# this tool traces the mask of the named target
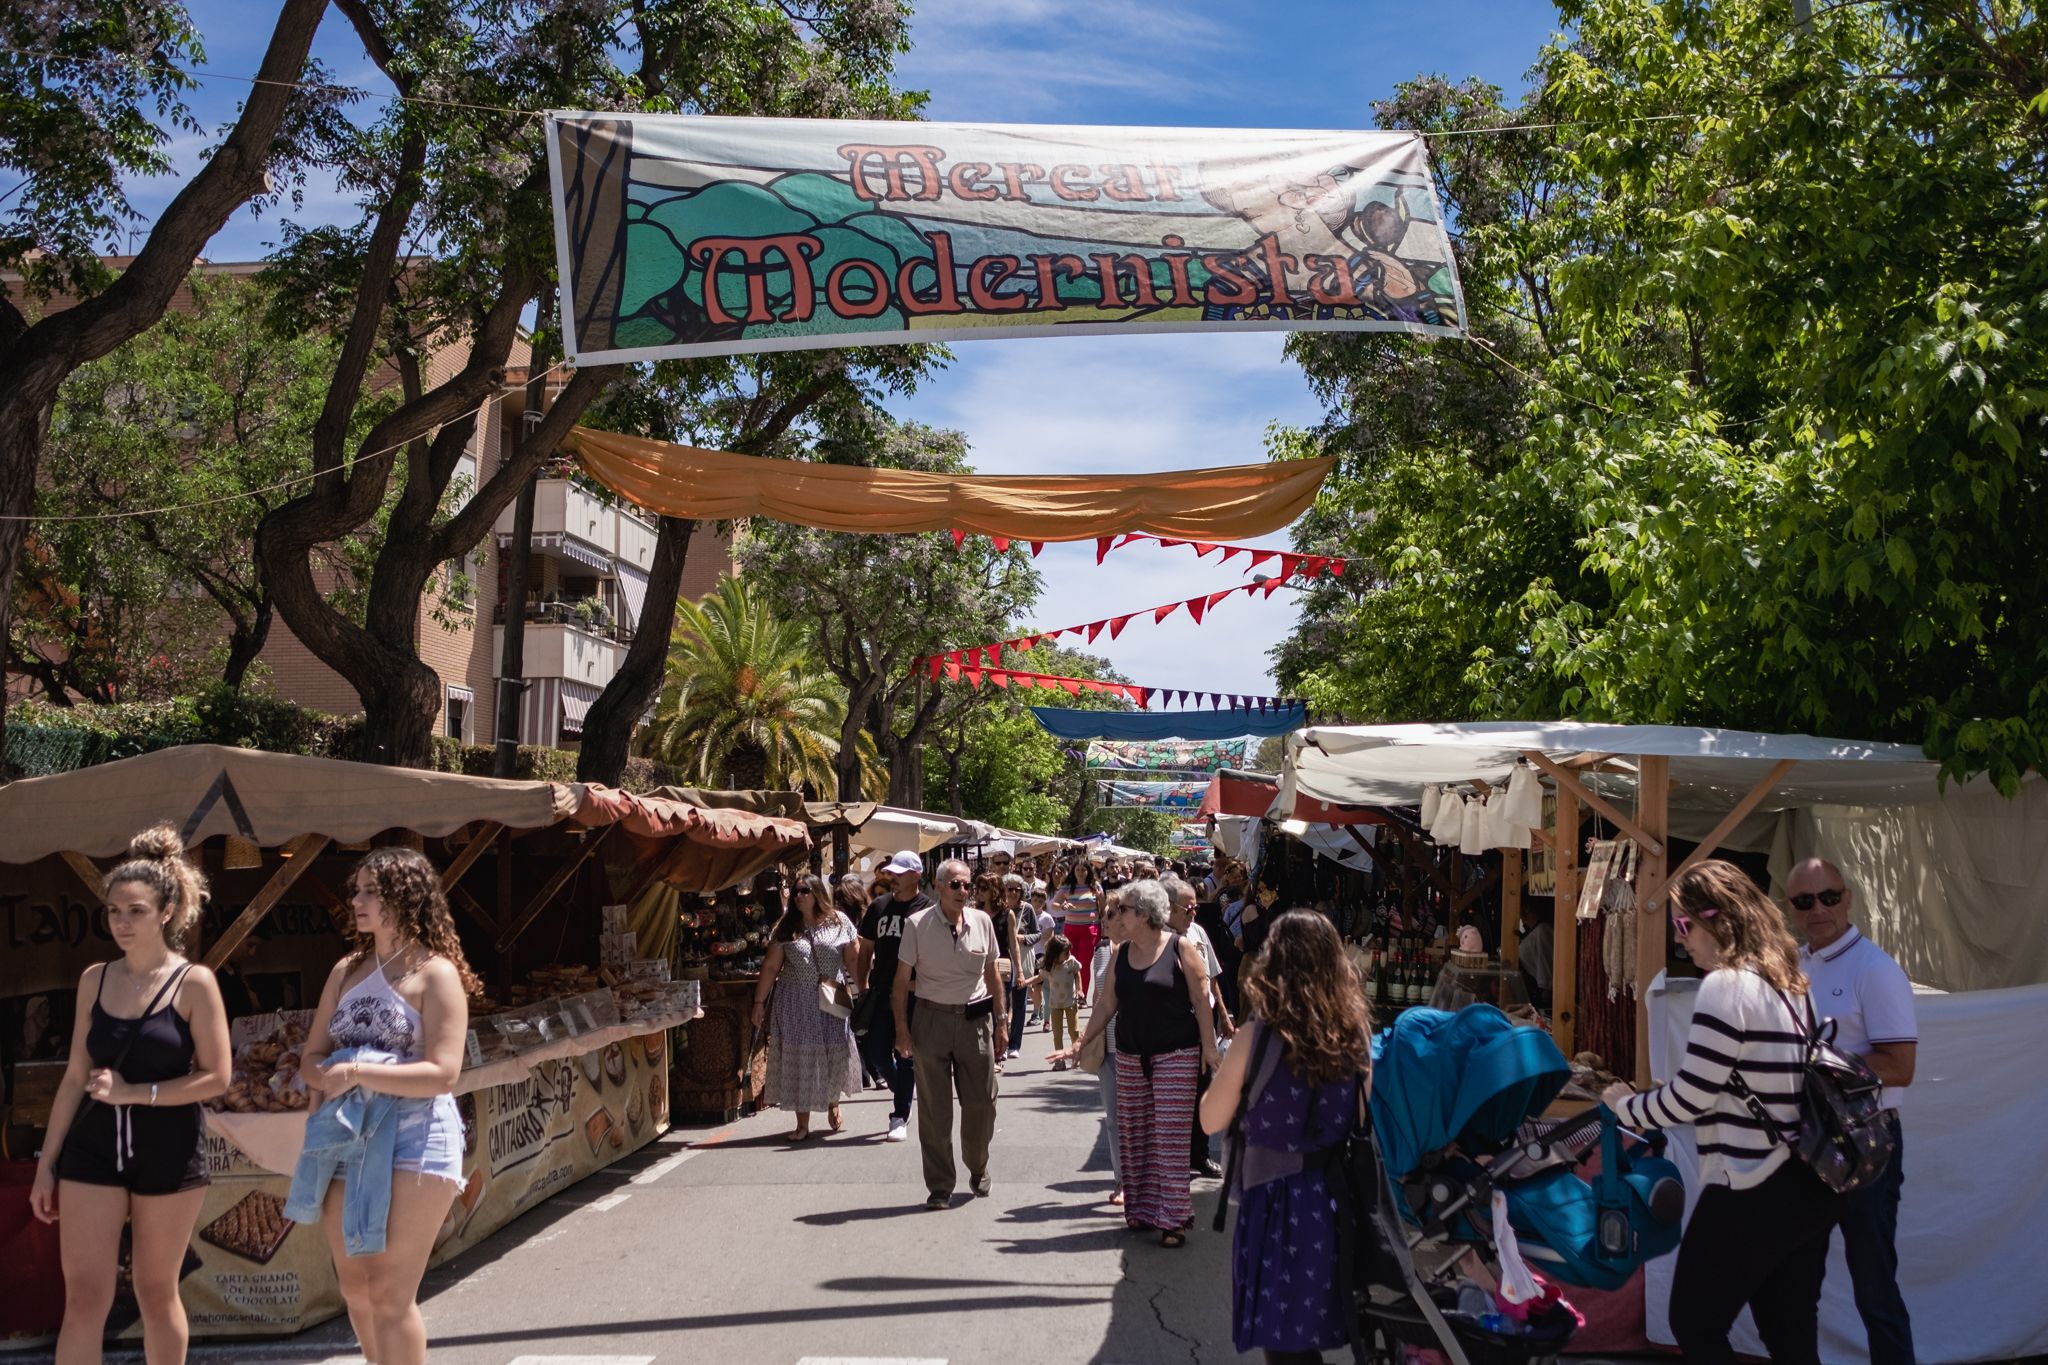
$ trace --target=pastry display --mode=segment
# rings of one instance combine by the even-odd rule
[[[623,1145],[623,1138],[617,1132],[617,1120],[608,1107],[601,1106],[586,1119],[583,1126],[585,1136],[593,1156],[600,1155],[607,1140],[618,1146]]]
[[[274,1257],[295,1224],[283,1214],[285,1200],[278,1195],[254,1190],[200,1230],[199,1236],[205,1241],[260,1265],[267,1264]]]
[[[232,1040],[235,1046],[233,1073],[227,1092],[207,1104],[214,1110],[239,1113],[292,1112],[305,1110],[309,1103],[307,1087],[300,1073],[301,1052],[308,1033],[310,1011],[297,1011],[254,1016],[234,1021]]]

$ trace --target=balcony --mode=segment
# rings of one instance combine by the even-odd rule
[[[585,634],[606,639],[623,646],[630,645],[635,635],[633,627],[619,619],[616,607],[594,598],[575,601],[527,602],[525,618],[529,632],[537,625],[561,625],[571,627]],[[502,601],[494,607],[492,624],[501,628],[507,620],[506,604]]]
[[[572,619],[568,621],[530,619],[523,634],[524,676],[529,679],[562,679],[602,689],[622,666],[627,646],[610,632],[589,629]],[[501,665],[504,629],[501,624],[494,629],[492,652],[495,673]]]
[[[651,567],[656,537],[655,525],[625,505],[609,505],[581,485],[566,478],[544,478],[537,484],[532,546],[537,553],[559,556],[608,575],[630,569],[644,576]],[[509,544],[516,508],[508,507],[501,515],[495,528],[501,547]]]

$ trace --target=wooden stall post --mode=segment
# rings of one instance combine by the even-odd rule
[[[1557,862],[1553,940],[1552,1007],[1552,1033],[1555,1042],[1568,1058],[1575,1054],[1576,994],[1578,979],[1577,908],[1579,897],[1579,805],[1576,795],[1560,784],[1556,802],[1555,853]]]
[[[1524,891],[1525,853],[1521,848],[1502,849],[1502,886],[1500,924],[1500,959],[1504,966],[1512,968],[1519,966],[1519,923]]]
[[[1635,1081],[1640,1088],[1652,1084],[1651,1065],[1652,1044],[1646,995],[1654,977],[1664,969],[1667,955],[1664,923],[1664,895],[1669,864],[1668,849],[1669,757],[1645,755],[1638,760],[1637,821],[1653,842],[1642,848],[1636,899],[1642,921],[1637,925]]]

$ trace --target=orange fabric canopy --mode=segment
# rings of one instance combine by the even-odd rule
[[[567,440],[590,475],[629,501],[664,515],[716,521],[759,516],[825,530],[871,534],[952,530],[1029,541],[1074,541],[1136,531],[1181,538],[1228,541],[1266,534],[1284,527],[1309,506],[1333,464],[1332,458],[1144,474],[1013,476],[953,475],[808,463],[713,451],[578,427]]]

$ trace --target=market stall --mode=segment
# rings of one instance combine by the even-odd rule
[[[303,1131],[306,1100],[297,1062],[321,982],[346,947],[345,879],[356,858],[375,843],[411,842],[439,864],[465,949],[488,994],[472,1002],[465,1069],[456,1087],[465,1128],[465,1184],[434,1251],[436,1264],[478,1242],[536,1204],[649,1142],[669,1125],[671,1031],[700,1016],[705,983],[672,971],[676,896],[722,890],[806,849],[802,822],[664,796],[641,797],[594,785],[499,781],[197,745],[0,788],[0,903],[9,918],[0,1047],[7,1083],[9,1153],[31,1155],[69,1040],[74,985],[85,965],[114,955],[98,910],[101,871],[136,831],[165,818],[180,824],[214,888],[194,950],[219,971],[230,1007],[236,1081],[207,1117],[213,1178],[182,1284],[194,1331],[204,1336],[267,1335],[298,1331],[341,1311],[325,1240],[281,1216]],[[111,1328],[132,1336],[135,1320],[118,1309]]]

